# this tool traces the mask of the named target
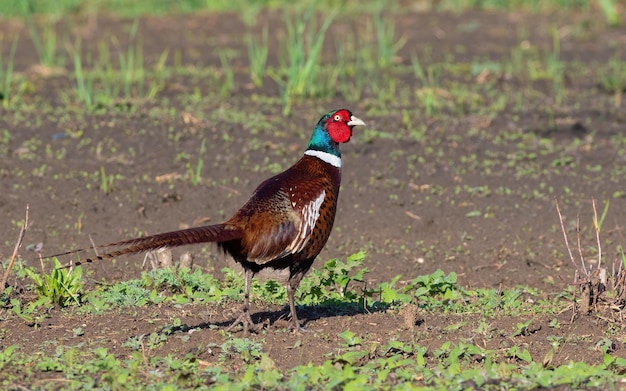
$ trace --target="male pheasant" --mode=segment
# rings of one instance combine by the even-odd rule
[[[304,155],[292,167],[260,184],[246,203],[228,220],[220,224],[197,227],[112,243],[97,247],[120,247],[116,250],[79,261],[74,265],[117,257],[121,255],[139,253],[162,248],[209,242],[214,242],[245,269],[245,291],[243,313],[232,323],[231,328],[242,322],[244,334],[254,325],[249,312],[249,294],[251,282],[254,275],[261,272],[271,278],[286,284],[292,321],[295,330],[302,330],[295,309],[294,296],[301,280],[325,245],[329,237],[335,216],[340,185],[342,163],[339,144],[350,141],[354,127],[366,124],[345,108],[327,113],[321,117],[314,130]]]

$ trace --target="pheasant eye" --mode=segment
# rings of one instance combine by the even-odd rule
[[[334,116],[334,120],[336,121],[340,121],[341,120],[341,116],[337,114],[337,115]]]

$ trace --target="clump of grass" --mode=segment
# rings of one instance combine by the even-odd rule
[[[151,73],[145,67],[141,41],[137,39],[138,21],[134,21],[129,34],[129,46],[125,49],[121,48],[118,40],[113,36],[112,41],[113,49],[117,54],[118,58],[117,69],[113,65],[111,55],[112,49],[108,43],[103,41],[98,43],[97,58],[88,50],[83,58],[80,38],[76,41],[73,50],[75,93],[79,101],[89,108],[111,105],[121,98],[127,101],[140,100],[153,100],[162,88],[166,77],[165,64],[169,53],[165,49],[161,54]]]
[[[129,34],[129,45],[125,54],[118,46],[119,54],[119,60],[120,70],[123,78],[124,94],[127,99],[131,96],[132,87],[134,82],[137,82],[140,96],[142,95],[143,91],[145,76],[145,71],[143,67],[143,52],[140,46],[134,47],[140,20],[136,19],[131,28]]]
[[[614,56],[609,59],[606,71],[601,72],[600,81],[600,86],[605,93],[613,94],[615,98],[614,103],[616,108],[621,106],[622,96],[626,91],[626,63],[618,56]]]
[[[202,180],[202,172],[204,161],[204,156],[203,156],[206,151],[206,140],[204,137],[201,142],[198,158],[197,162],[195,166],[192,166],[189,162],[187,165],[187,172],[189,180],[194,187],[200,184]]]
[[[286,16],[285,23],[287,30],[286,42],[281,43],[285,51],[281,57],[281,68],[286,71],[270,71],[270,76],[282,87],[283,115],[289,114],[294,99],[308,97],[318,97],[327,95],[331,90],[331,84],[322,78],[321,65],[321,55],[327,30],[334,18],[334,14],[327,14],[319,28],[315,21],[313,10],[312,8],[302,12],[298,12],[292,17]]]
[[[31,40],[39,58],[40,64],[48,68],[52,68],[56,66],[64,66],[64,58],[59,56],[57,52],[57,36],[54,25],[54,22],[49,16],[46,20],[43,33],[41,33],[33,17],[34,13],[32,6],[31,1],[23,1],[22,3],[25,9],[26,22]]]
[[[411,55],[411,68],[416,79],[421,82],[421,88],[416,89],[416,94],[420,103],[424,106],[425,113],[427,116],[431,116],[437,113],[441,107],[441,102],[442,91],[438,85],[438,80],[440,72],[440,68],[434,64],[429,65],[425,70],[416,54]]]
[[[73,54],[74,72],[74,76],[76,84],[75,89],[76,94],[79,101],[85,104],[88,108],[92,108],[94,104],[93,74],[86,73],[83,67],[83,62],[81,58],[81,40],[78,39],[75,45]]]
[[[247,35],[246,40],[248,55],[250,76],[255,86],[260,87],[263,85],[263,80],[266,70],[266,66],[269,48],[268,45],[268,29],[265,25],[260,37],[260,41],[255,40],[252,34]]]
[[[116,177],[114,174],[106,174],[105,168],[102,165],[100,168],[100,185],[99,187],[102,192],[106,194],[110,194],[113,190],[114,188],[114,184]]]
[[[618,5],[616,0],[599,0],[598,2],[601,11],[604,16],[606,21],[609,26],[618,26],[621,21],[621,16],[619,10]]]
[[[547,65],[548,73],[552,81],[555,94],[555,99],[557,104],[561,104],[563,98],[566,93],[565,85],[565,79],[564,64],[560,59],[560,37],[558,28],[556,26],[552,26],[551,31],[553,45],[552,50],[547,60]]]
[[[230,64],[230,56],[228,52],[222,49],[219,53],[222,75],[222,82],[220,90],[220,95],[225,97],[229,95],[234,89],[234,73],[232,68]]]
[[[13,41],[7,61],[6,68],[5,67],[4,60],[0,52],[0,86],[1,92],[0,98],[3,102],[3,106],[6,108],[17,98],[12,95],[13,74],[14,58],[17,46],[18,38],[17,40],[17,36]]]
[[[378,54],[378,64],[381,68],[385,68],[393,64],[398,52],[406,44],[406,36],[395,41],[395,25],[392,18],[384,18],[381,11],[374,16],[374,26],[377,40]]]

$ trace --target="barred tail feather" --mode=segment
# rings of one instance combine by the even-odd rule
[[[241,238],[242,232],[234,227],[223,224],[216,224],[216,225],[196,227],[127,240],[96,246],[96,248],[123,247],[118,250],[108,252],[102,255],[98,255],[93,257],[82,259],[73,263],[76,266],[86,263],[114,258],[123,255],[140,253],[167,247],[174,247],[186,245],[213,242],[221,242],[233,240]],[[53,256],[57,256],[71,254],[85,251],[84,248],[72,251]]]

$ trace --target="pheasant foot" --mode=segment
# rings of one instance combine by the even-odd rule
[[[246,335],[249,330],[256,332],[257,331],[257,327],[251,318],[249,311],[244,310],[241,314],[226,330],[228,332],[232,331],[237,325],[241,324],[243,328],[244,335]]]

